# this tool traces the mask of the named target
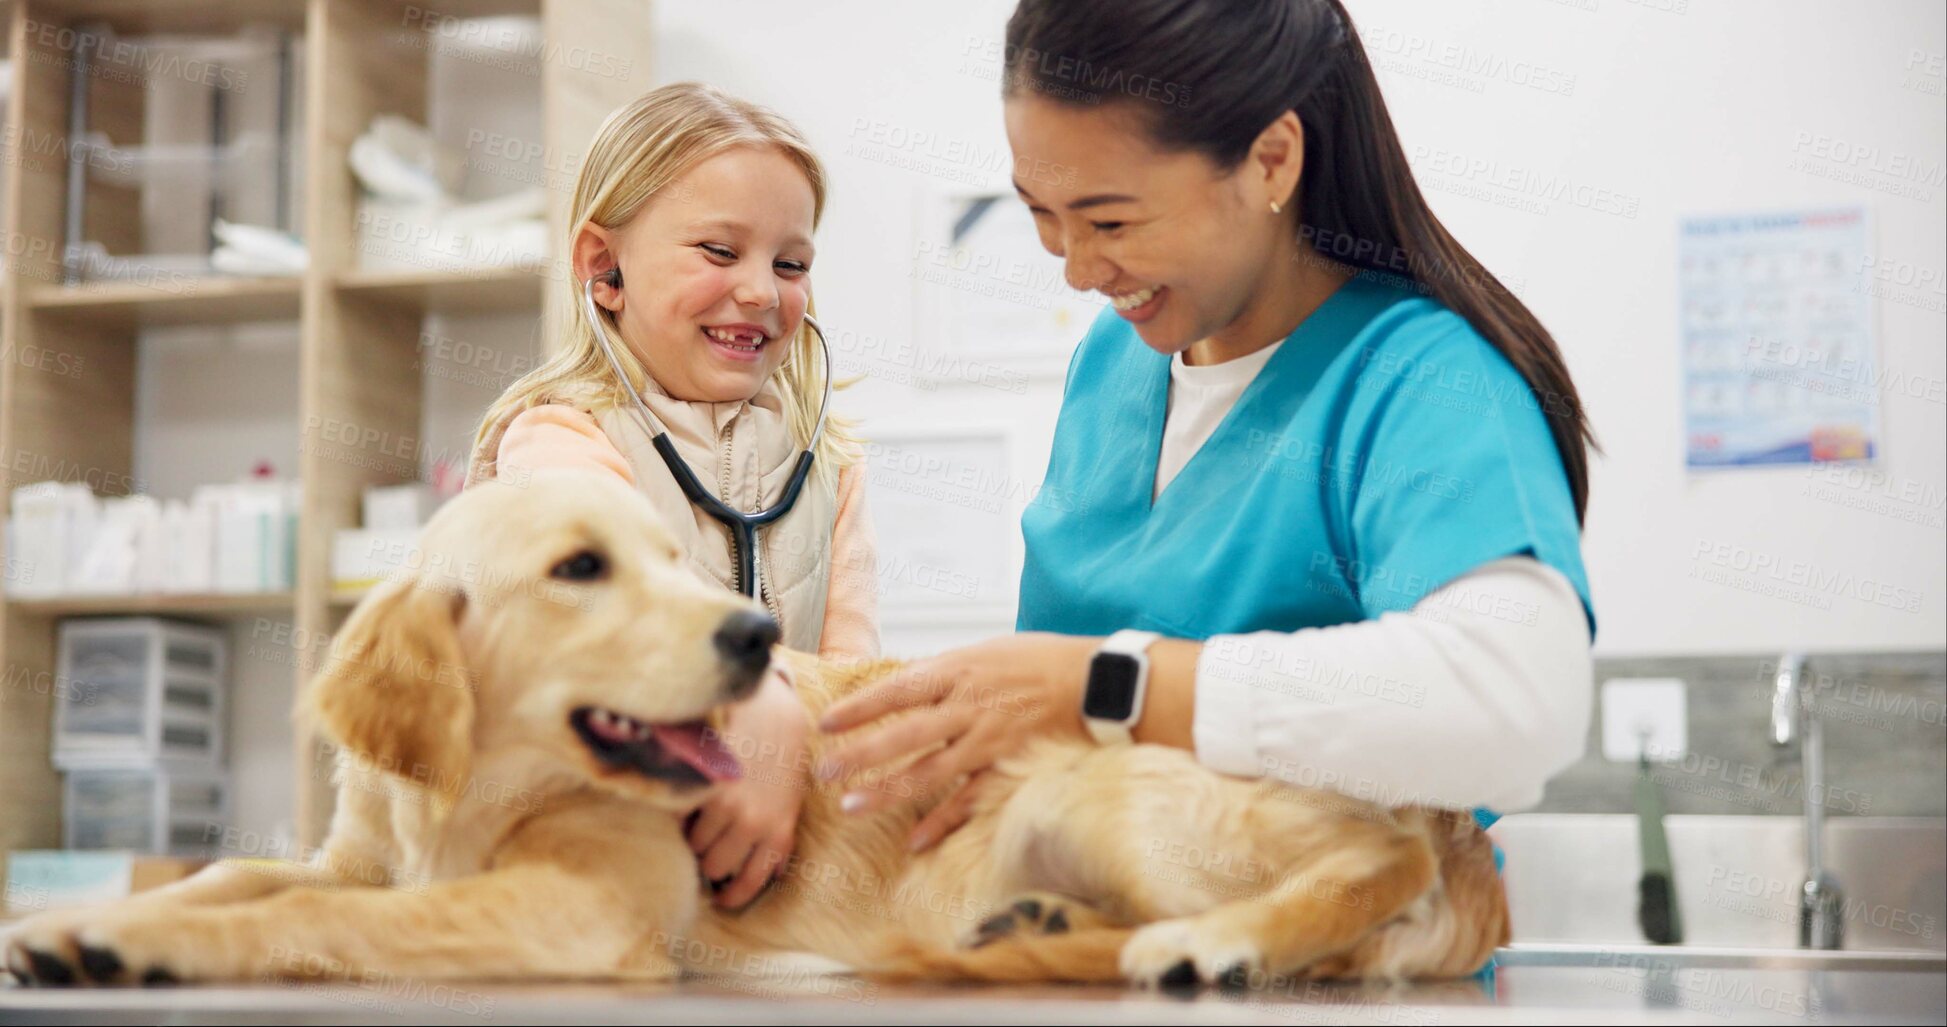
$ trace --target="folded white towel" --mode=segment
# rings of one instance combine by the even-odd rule
[[[219,218],[214,221],[213,232],[220,243],[211,256],[212,268],[219,273],[238,275],[273,275],[302,273],[308,265],[308,249],[303,242],[290,234],[275,229],[229,222]]]
[[[397,115],[379,115],[349,149],[348,159],[351,169],[363,188],[374,195],[396,200],[443,201],[457,184],[461,165],[460,157],[438,144],[424,127]]]
[[[440,214],[439,219],[442,227],[457,231],[470,232],[523,220],[545,218],[548,192],[540,187],[532,187],[495,198],[453,207]]]

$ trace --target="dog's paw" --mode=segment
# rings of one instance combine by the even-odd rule
[[[24,987],[63,987],[85,982],[80,976],[71,946],[39,945],[10,940],[5,947],[5,969]]]
[[[1206,915],[1161,921],[1141,927],[1126,942],[1120,954],[1119,967],[1124,978],[1140,987],[1187,991],[1208,983],[1229,988],[1246,988],[1254,976],[1261,974],[1263,960],[1261,950],[1254,940]]]
[[[965,943],[965,947],[974,948],[1005,938],[1015,936],[1060,934],[1073,930],[1103,925],[1107,920],[1091,907],[1069,897],[1047,892],[1029,892],[1016,897],[1000,912],[981,921]]]
[[[25,986],[58,987],[87,984],[91,981],[84,973],[74,937],[76,931],[96,910],[61,910],[38,915],[23,921],[0,937],[0,957],[7,971]]]
[[[165,986],[206,977],[193,962],[206,950],[182,929],[184,925],[174,918],[139,916],[103,920],[82,925],[72,933],[72,942],[77,964],[89,982],[99,984],[137,984],[147,986]]]

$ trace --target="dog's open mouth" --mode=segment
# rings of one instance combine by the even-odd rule
[[[695,785],[736,780],[741,776],[741,768],[735,756],[702,719],[678,724],[651,724],[602,708],[584,705],[571,712],[570,723],[584,744],[606,765],[677,785]]]

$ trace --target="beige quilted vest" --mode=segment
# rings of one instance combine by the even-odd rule
[[[800,453],[783,414],[781,396],[773,378],[752,400],[717,403],[681,401],[667,395],[652,381],[642,396],[701,482],[732,507],[749,513],[778,502]],[[793,649],[816,654],[821,639],[830,575],[830,547],[836,512],[836,495],[813,470],[791,512],[759,531],[759,596],[781,627],[783,643]],[[631,467],[638,490],[647,496],[686,550],[692,567],[703,577],[733,591],[739,586],[729,529],[687,500],[657,450],[634,405],[597,409],[583,397],[554,397],[591,414]],[[498,430],[485,454],[497,453]]]

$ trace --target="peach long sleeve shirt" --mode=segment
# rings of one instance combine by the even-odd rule
[[[837,482],[837,507],[831,540],[830,581],[818,655],[826,659],[849,660],[876,658],[879,653],[874,530],[864,496],[865,466],[854,464],[841,470]],[[499,444],[497,469],[574,467],[613,473],[633,486],[636,480],[628,462],[591,415],[564,404],[547,403],[525,410],[511,421]]]

